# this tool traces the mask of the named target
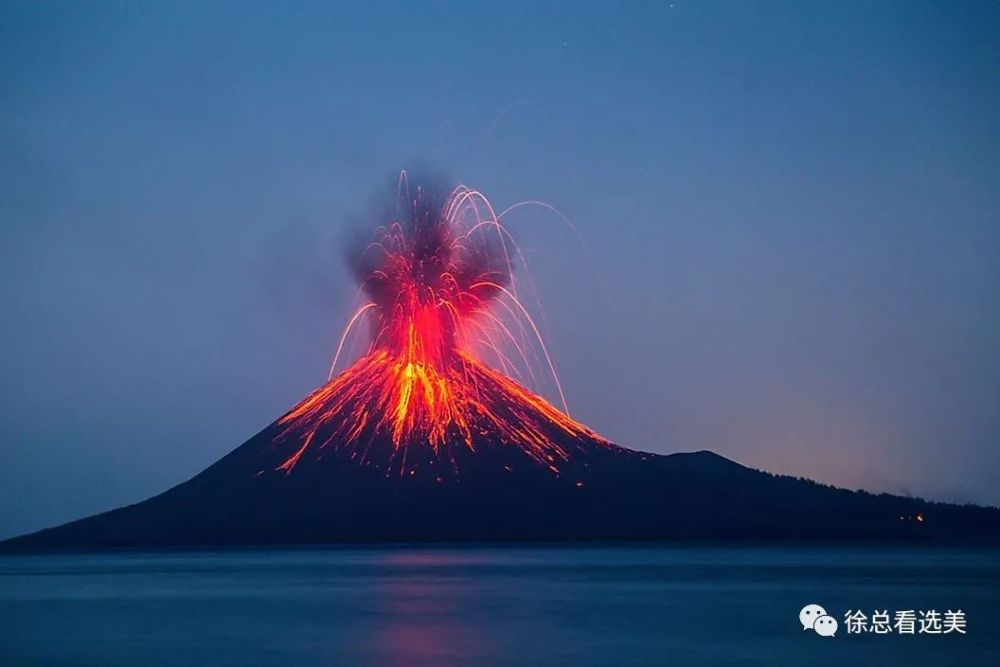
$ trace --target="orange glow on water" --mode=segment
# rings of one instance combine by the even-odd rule
[[[301,402],[278,422],[285,428],[278,440],[298,439],[298,447],[277,469],[290,473],[307,452],[342,451],[362,464],[372,463],[373,443],[392,442],[389,454],[374,462],[399,475],[417,472],[407,458],[413,448],[424,448],[420,457],[453,460],[456,446],[475,452],[478,442],[517,447],[532,461],[558,474],[570,455],[566,443],[581,440],[611,445],[568,415],[555,367],[538,327],[519,297],[511,259],[522,254],[482,193],[459,186],[440,205],[421,191],[405,194],[405,209],[399,219],[377,228],[353,269],[367,300],[352,316],[338,343],[329,382]],[[333,377],[339,358],[362,320],[370,326],[369,351],[348,369]],[[546,376],[564,405],[561,411],[513,378],[533,379]],[[406,178],[400,180],[401,200]]]

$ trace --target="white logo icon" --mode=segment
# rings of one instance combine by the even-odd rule
[[[824,608],[816,604],[808,604],[799,612],[799,620],[803,627],[803,630],[814,629],[815,622],[819,617],[828,615]]]
[[[814,629],[819,636],[829,637],[833,637],[838,629],[838,623],[836,619],[831,616],[825,615],[817,619],[814,624]]]
[[[838,628],[838,623],[836,619],[828,615],[825,609],[819,605],[815,604],[809,604],[802,608],[799,614],[799,618],[804,630],[812,629],[821,636],[830,637],[834,636]]]

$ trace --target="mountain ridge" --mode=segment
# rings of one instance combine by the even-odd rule
[[[535,465],[510,465],[519,455],[516,447],[499,447],[471,453],[461,475],[448,479],[392,474],[334,455],[288,473],[260,474],[261,457],[271,465],[285,454],[274,447],[280,419],[193,477],[147,500],[0,542],[0,552],[136,548],[205,547],[404,543],[613,543],[715,541],[760,542],[799,542],[1000,543],[1000,510],[841,489],[809,480],[755,470],[708,450],[662,455],[615,447],[590,450],[569,474],[559,475]]]

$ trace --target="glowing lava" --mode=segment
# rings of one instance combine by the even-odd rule
[[[301,402],[278,422],[285,427],[278,441],[298,440],[298,447],[277,469],[290,473],[309,452],[321,459],[325,451],[347,455],[358,462],[401,474],[413,474],[437,463],[435,475],[445,467],[457,471],[456,448],[514,447],[532,461],[558,474],[576,447],[614,446],[509,377],[535,378],[534,366],[543,365],[561,399],[563,395],[555,369],[539,331],[514,286],[512,256],[520,257],[520,251],[483,194],[460,185],[440,199],[419,188],[411,196],[404,172],[399,182],[397,219],[377,228],[371,241],[359,251],[353,270],[367,301],[352,316],[337,346],[331,376],[356,324],[365,318],[370,324],[369,348],[360,360]]]

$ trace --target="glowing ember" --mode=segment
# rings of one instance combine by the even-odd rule
[[[354,314],[341,337],[331,370],[331,377],[347,341],[363,318],[371,324],[368,353],[293,409],[278,422],[286,428],[278,439],[298,438],[299,448],[278,467],[289,473],[309,451],[321,458],[323,450],[344,453],[363,464],[373,464],[399,474],[414,474],[422,467],[445,461],[456,469],[456,447],[474,451],[481,446],[515,447],[534,462],[558,474],[578,445],[612,445],[509,377],[535,378],[534,366],[543,365],[566,409],[558,378],[537,326],[519,299],[514,282],[512,257],[520,257],[520,251],[483,194],[460,185],[439,201],[420,188],[411,195],[404,172],[400,180],[399,199],[403,204],[400,218],[378,228],[352,268],[367,300]]]

